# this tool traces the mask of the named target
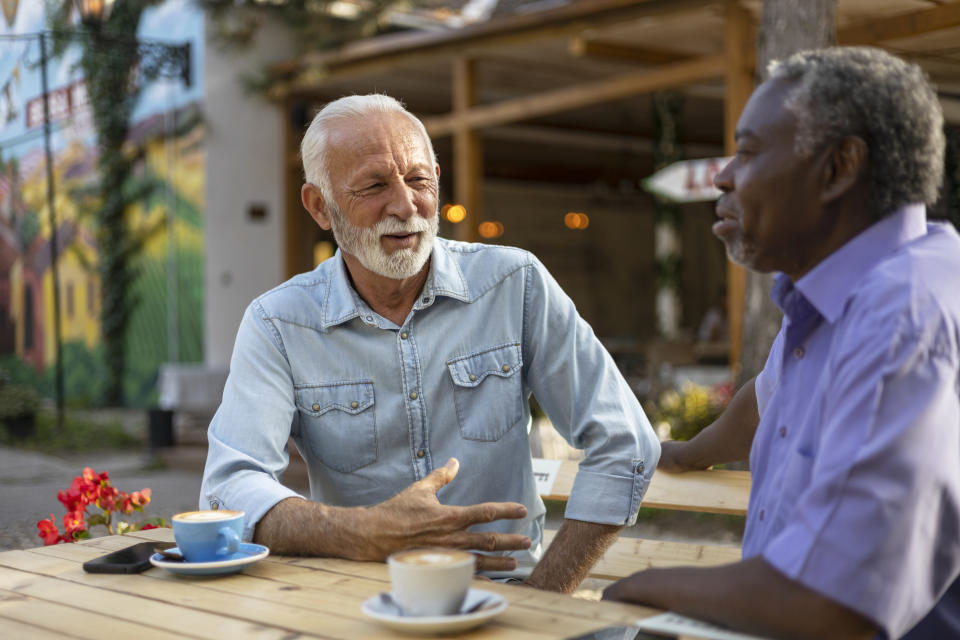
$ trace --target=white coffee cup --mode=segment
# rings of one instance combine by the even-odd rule
[[[391,555],[388,559],[393,598],[403,610],[404,615],[415,616],[433,616],[450,615],[459,612],[475,572],[475,558],[473,554],[460,550],[439,548],[435,549],[417,549],[402,551]]]

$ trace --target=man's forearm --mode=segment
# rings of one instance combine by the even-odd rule
[[[715,464],[745,460],[749,457],[751,446],[759,421],[754,378],[745,383],[736,393],[726,409],[717,420],[678,450],[675,461],[682,467],[688,469],[703,469]]]
[[[286,498],[275,505],[259,520],[254,533],[254,541],[270,548],[272,552],[281,555],[301,555],[339,557],[357,560],[368,560],[357,546],[358,539],[349,532],[360,530],[361,509],[339,508],[298,498]]]
[[[643,604],[711,621],[738,630],[779,638],[853,639],[874,637],[877,630],[866,618],[824,597],[783,575],[761,558],[754,558],[734,564],[708,568],[683,567],[647,570],[615,583],[604,592],[604,598]]]
[[[546,590],[570,593],[576,589],[606,550],[617,538],[623,527],[616,525],[607,525],[574,520],[565,520],[551,544],[527,581],[530,586]]]

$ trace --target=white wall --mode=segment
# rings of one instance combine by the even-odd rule
[[[291,57],[288,36],[276,25],[265,24],[259,31],[253,45],[243,50],[222,48],[207,26],[205,113],[207,119],[206,158],[206,178],[205,364],[207,369],[222,370],[228,366],[237,328],[246,305],[257,295],[279,283],[283,274],[283,248],[285,205],[284,110],[264,98],[246,93],[239,80],[240,74],[258,69],[262,64]],[[252,221],[248,214],[250,205],[265,205],[268,214],[263,221]]]

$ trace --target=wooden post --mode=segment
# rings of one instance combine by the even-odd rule
[[[730,2],[727,6],[725,29],[725,52],[726,60],[724,109],[725,151],[728,156],[736,152],[735,132],[737,121],[753,89],[754,77],[752,64],[753,35],[749,13],[737,2]],[[730,346],[729,360],[735,376],[739,368],[742,349],[742,328],[746,277],[745,270],[732,262],[727,262],[727,305],[728,331]]]
[[[453,168],[454,174],[454,200],[466,208],[466,218],[455,226],[455,238],[464,241],[476,241],[478,237],[477,225],[481,219],[482,193],[482,148],[479,132],[468,125],[466,115],[470,108],[476,104],[476,60],[458,56],[453,63],[453,112],[456,123],[453,136],[454,158]]]

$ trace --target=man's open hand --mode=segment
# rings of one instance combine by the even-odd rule
[[[488,551],[519,550],[529,548],[531,542],[529,536],[489,532],[467,532],[469,526],[504,519],[518,519],[527,516],[527,510],[522,504],[510,502],[489,502],[465,507],[442,505],[437,498],[437,492],[457,475],[460,463],[452,457],[447,463],[389,500],[364,510],[361,516],[364,521],[357,531],[360,541],[360,560],[382,561],[393,552],[414,547],[445,547]],[[499,571],[516,569],[515,558],[477,554],[477,569]]]

